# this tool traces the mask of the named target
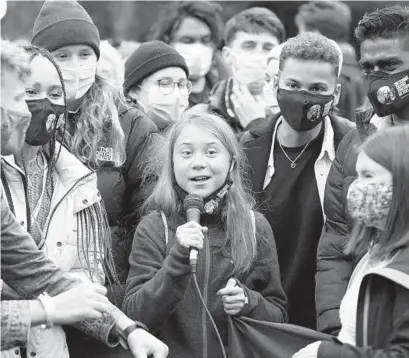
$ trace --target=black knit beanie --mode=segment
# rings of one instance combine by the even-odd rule
[[[51,52],[61,47],[72,45],[88,45],[94,50],[98,59],[100,55],[100,41],[99,32],[89,15],[83,7],[75,1],[45,1],[36,19],[33,29],[33,36],[31,41],[32,45],[44,48]]]
[[[152,74],[162,69],[170,67],[179,67],[183,69],[188,77],[188,68],[184,59],[175,49],[161,41],[152,41],[144,43],[137,48],[134,52],[127,60],[125,64],[125,70],[124,93],[126,93],[135,86],[141,83],[146,78]]]

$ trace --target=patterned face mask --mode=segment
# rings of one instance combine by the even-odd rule
[[[348,209],[352,218],[357,221],[361,222],[370,227],[375,227],[386,218],[389,212],[391,204],[393,190],[392,183],[386,182],[363,183],[358,179],[353,182],[350,186],[347,196]]]

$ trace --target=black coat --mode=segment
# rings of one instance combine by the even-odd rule
[[[370,111],[357,116],[356,128],[346,135],[339,146],[327,180],[324,202],[324,210],[326,217],[324,229],[318,248],[318,254],[316,281],[317,328],[324,333],[335,334],[340,330],[339,308],[341,300],[345,293],[356,259],[345,255],[343,251],[352,229],[353,223],[346,206],[346,197],[349,186],[356,178],[356,172],[355,168],[359,147],[370,134],[376,131],[375,127],[370,121],[374,112]]]
[[[318,358],[409,358],[409,247],[405,247],[386,269],[381,269],[364,277],[359,292],[356,328],[356,346],[334,342],[322,342],[318,352]]]

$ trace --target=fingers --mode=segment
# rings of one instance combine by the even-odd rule
[[[178,230],[182,228],[195,228],[200,230],[203,227],[200,224],[194,221],[190,221],[178,227]]]
[[[226,295],[222,297],[223,304],[230,304],[243,303],[245,302],[245,298],[244,294],[240,293],[240,294],[232,296],[228,296]]]
[[[193,247],[198,249],[202,249],[203,247],[204,233],[206,233],[208,229],[199,225],[198,223],[192,221],[181,226],[177,228],[176,234],[179,244],[187,248],[189,247]]]
[[[89,287],[89,288],[100,294],[105,296],[107,293],[107,288],[99,284],[93,283],[87,286]]]

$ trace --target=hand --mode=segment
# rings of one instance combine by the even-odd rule
[[[217,295],[222,296],[222,300],[225,312],[229,315],[235,315],[239,313],[243,308],[246,302],[246,297],[244,291],[240,286],[236,285],[237,284],[236,280],[231,278],[228,282],[225,288],[218,291]]]
[[[195,248],[199,250],[203,248],[204,233],[207,233],[207,228],[200,226],[197,222],[191,221],[185,224],[178,227],[176,233],[176,239],[179,244],[183,247],[188,248]]]
[[[52,298],[54,302],[55,308],[53,316],[51,319],[54,324],[61,325],[75,323],[87,319],[98,319],[102,317],[102,314],[108,310],[110,304],[108,300],[105,296],[107,293],[107,289],[101,285],[95,284],[81,284],[73,288]]]
[[[265,102],[260,99],[255,99],[246,86],[234,85],[232,93],[230,97],[234,107],[234,111],[242,127],[245,128],[254,120],[260,118],[266,118],[266,106]]]
[[[168,356],[169,350],[167,346],[162,342],[149,333],[142,329],[137,329],[129,334],[127,341],[129,349],[132,353],[135,358],[147,358],[151,356],[154,358],[165,358]]]
[[[308,345],[294,354],[292,358],[317,358],[318,354],[318,350],[321,343],[321,341],[318,341]]]

